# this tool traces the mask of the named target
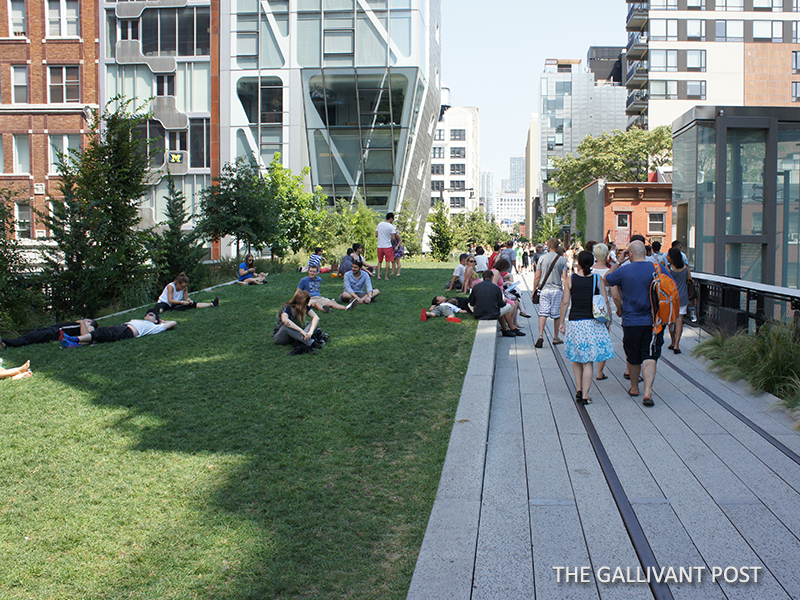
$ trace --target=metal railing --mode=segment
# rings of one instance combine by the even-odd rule
[[[800,328],[800,290],[747,281],[736,278],[698,272],[691,272],[698,291],[697,312],[699,323],[702,327],[711,329],[715,328],[731,333],[739,329],[756,330],[763,324],[770,320],[785,322],[793,321],[796,327]]]

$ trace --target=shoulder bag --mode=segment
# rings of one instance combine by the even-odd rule
[[[601,323],[607,323],[610,319],[608,308],[606,301],[600,292],[599,284],[601,285],[598,274],[594,274],[594,284],[595,282],[594,291],[598,293],[593,293],[592,300],[593,318]]]
[[[540,293],[546,282],[551,274],[556,262],[561,258],[557,255],[555,259],[551,263],[546,275],[539,285],[532,294],[532,298],[531,299],[532,303],[538,305],[540,301]]]

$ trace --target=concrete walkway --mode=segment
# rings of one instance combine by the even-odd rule
[[[607,599],[670,598],[759,600],[800,598],[800,457],[800,438],[786,412],[774,406],[775,398],[717,378],[689,353],[702,332],[686,327],[680,356],[664,350],[654,389],[655,407],[647,407],[628,395],[620,327],[611,329],[617,357],[607,364],[608,380],[595,382],[590,394],[594,402],[586,408],[575,405],[570,363],[563,358],[563,346],[549,346],[553,321],[548,322],[549,337],[543,349],[535,350],[536,316],[525,323],[527,337],[501,338],[494,323],[480,322],[435,502],[408,595],[410,600]],[[534,315],[528,291],[523,293],[526,309]],[[616,477],[622,492],[611,494]],[[559,369],[559,353],[569,377]],[[647,583],[649,579],[666,578],[661,584]],[[522,287],[531,288],[530,275]]]

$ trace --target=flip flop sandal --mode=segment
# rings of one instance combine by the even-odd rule
[[[606,375],[601,376],[603,377],[596,377],[596,380],[601,381],[599,380],[604,380],[608,379],[608,376]]]

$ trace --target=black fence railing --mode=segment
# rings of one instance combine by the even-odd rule
[[[699,324],[704,328],[719,329],[727,333],[732,333],[744,329],[753,332],[770,319],[789,323],[791,320],[800,331],[800,290],[752,282],[735,278],[697,272],[691,272],[698,289],[698,299],[697,312]]]

